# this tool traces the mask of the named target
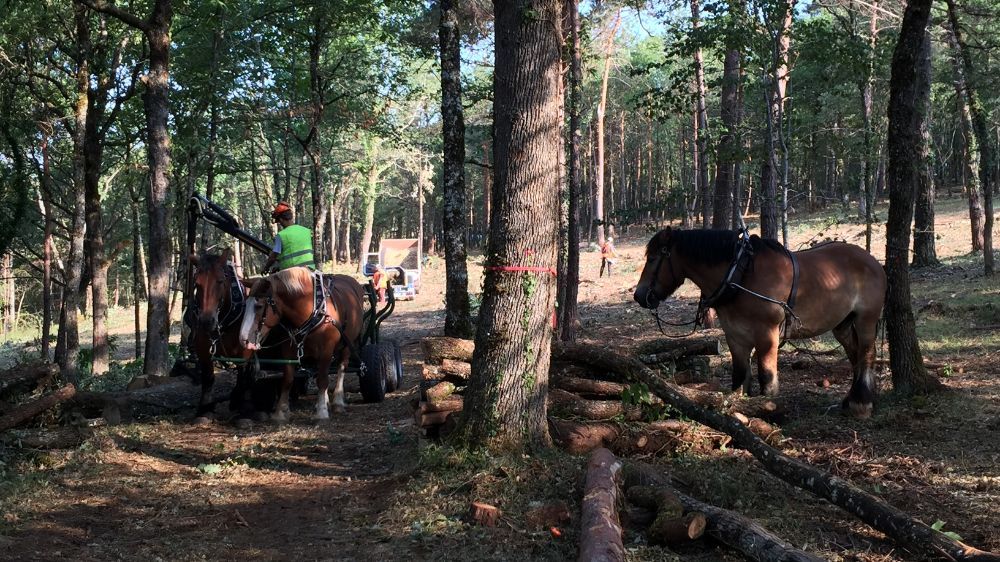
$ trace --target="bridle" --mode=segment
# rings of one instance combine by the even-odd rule
[[[673,265],[671,247],[667,244],[660,248],[658,258],[653,270],[652,282],[645,296],[645,304],[656,321],[659,331],[665,336],[673,338],[679,338],[686,337],[694,333],[703,320],[706,309],[699,302],[699,308],[694,319],[691,321],[679,323],[670,322],[661,318],[657,311],[658,307],[654,307],[650,297],[658,301],[664,300],[657,295],[655,291],[659,276],[659,272],[665,260],[672,279],[676,280],[678,278]],[[663,325],[677,327],[693,325],[691,332],[680,335],[674,335],[668,334],[663,330]]]

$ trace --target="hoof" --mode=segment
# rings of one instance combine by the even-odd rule
[[[851,417],[858,419],[866,419],[870,418],[873,412],[873,403],[862,403],[845,400],[844,405],[843,403],[844,408]]]
[[[238,418],[235,423],[235,426],[237,429],[246,430],[252,429],[253,425],[253,421],[247,418]]]
[[[762,387],[762,395],[765,396],[772,397],[777,396],[779,388],[777,383],[773,384]]]
[[[315,414],[315,418],[317,421],[328,420],[330,419],[330,415],[328,411],[324,410],[317,410]]]
[[[347,413],[347,409],[346,405],[334,404],[333,407],[333,412],[338,415],[342,415]]]
[[[213,422],[212,418],[204,415],[200,415],[195,418],[192,422],[193,425],[200,426],[204,426],[209,425]]]
[[[283,424],[288,422],[289,416],[287,411],[280,410],[275,412],[270,416],[270,420],[279,424]]]

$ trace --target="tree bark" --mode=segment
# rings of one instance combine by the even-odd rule
[[[869,31],[867,60],[864,77],[860,84],[862,104],[864,135],[863,145],[864,155],[864,169],[861,177],[860,196],[861,207],[866,226],[865,235],[866,244],[865,249],[871,253],[874,195],[874,156],[872,147],[874,134],[872,120],[874,88],[875,77],[874,72],[878,34],[877,26],[879,14],[878,0],[873,0],[869,17]]]
[[[910,227],[913,216],[915,190],[926,174],[927,148],[922,132],[927,110],[921,90],[929,86],[929,82],[921,82],[919,68],[925,47],[925,31],[930,11],[930,0],[909,0],[893,57],[888,112],[888,178],[890,201],[887,226],[886,267],[889,287],[886,300],[886,324],[894,389],[903,394],[922,393],[941,387],[939,381],[927,372],[923,364],[911,303],[909,266]]]
[[[76,390],[74,384],[68,384],[55,391],[36,399],[17,406],[4,414],[0,419],[0,431],[6,430],[17,426],[69,399],[73,397]]]
[[[964,98],[968,105],[971,116],[973,134],[979,151],[979,180],[983,193],[985,217],[983,246],[984,270],[986,275],[993,275],[995,271],[993,251],[993,236],[994,212],[992,195],[995,187],[997,173],[995,149],[986,112],[983,107],[978,88],[968,80],[974,74],[971,54],[963,39],[954,0],[946,0],[948,8],[948,16],[951,33],[961,64],[961,76],[965,81]]]
[[[496,67],[494,82],[495,145],[494,204],[487,256],[484,291],[463,421],[460,431],[469,445],[494,449],[525,450],[551,445],[547,427],[546,398],[555,292],[553,275],[558,241],[559,178],[558,153],[562,148],[560,100],[561,0],[519,0],[495,3]]]
[[[916,190],[914,225],[914,244],[913,267],[927,267],[941,264],[936,256],[934,223],[935,185],[933,174],[930,172],[932,164],[930,152],[930,129],[931,105],[930,94],[932,79],[931,56],[931,38],[928,30],[924,40],[926,47],[922,49],[918,69],[918,88],[919,96],[918,101],[926,118],[921,125],[921,140],[924,157],[923,162],[924,169],[918,176],[919,180]]]
[[[581,509],[581,532],[579,562],[617,562],[625,560],[625,551],[622,540],[622,533],[617,510],[619,499],[619,485],[621,477],[621,463],[609,450],[601,448],[593,452],[588,462],[583,501]]]
[[[468,229],[465,213],[466,205],[466,192],[464,168],[465,156],[465,129],[461,82],[461,35],[454,0],[440,0],[440,26],[439,31],[441,66],[441,101],[443,144],[443,231],[446,273],[445,316],[445,336],[468,337],[473,333],[469,301],[466,242]]]
[[[566,277],[566,288],[561,310],[560,327],[562,340],[572,342],[576,340],[579,321],[579,309],[578,302],[580,275],[580,210],[583,197],[581,170],[581,149],[582,133],[581,129],[582,87],[583,83],[580,35],[579,0],[566,0],[565,4],[570,32],[570,62],[568,106],[569,131],[568,168],[568,211]]]
[[[43,361],[49,361],[50,337],[52,318],[52,271],[54,222],[52,208],[52,182],[49,153],[49,135],[47,127],[42,133],[42,172],[40,180],[41,199],[44,206],[43,265],[42,292],[42,330],[41,357]]]

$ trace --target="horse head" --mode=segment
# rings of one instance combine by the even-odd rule
[[[313,305],[312,294],[312,274],[308,269],[301,267],[293,267],[260,279],[254,285],[247,299],[245,312],[240,332],[240,342],[248,349],[259,349],[259,344],[265,340],[272,329],[280,324],[283,318],[292,325],[298,325],[311,315]]]
[[[684,281],[684,275],[678,275],[675,267],[673,252],[675,246],[672,230],[668,227],[653,236],[647,245],[646,261],[634,293],[634,300],[644,308],[656,309],[661,301],[672,294]]]
[[[219,321],[219,309],[230,299],[226,271],[226,265],[231,256],[231,250],[226,248],[221,255],[203,254],[199,256],[191,255],[189,259],[195,268],[193,277],[194,287],[194,300],[199,312],[197,318],[197,329],[209,332],[217,330]]]

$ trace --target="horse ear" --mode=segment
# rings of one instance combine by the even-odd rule
[[[221,257],[223,262],[228,262],[231,260],[232,254],[232,249],[228,247],[223,250]]]

